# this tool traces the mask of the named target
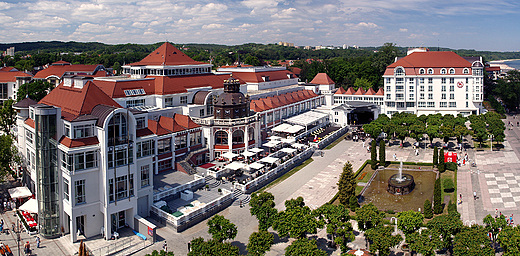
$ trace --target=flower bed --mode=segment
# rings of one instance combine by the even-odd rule
[[[36,230],[37,224],[37,223],[34,219],[30,214],[24,211],[21,211],[17,210],[17,213],[18,217],[23,224],[27,232],[31,234],[36,233],[37,229]]]

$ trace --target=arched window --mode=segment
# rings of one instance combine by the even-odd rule
[[[425,74],[425,70],[426,69],[422,68],[419,70],[419,74]]]
[[[228,145],[228,133],[226,131],[222,131],[221,129],[221,131],[217,131],[215,134],[215,145]]]
[[[446,74],[446,69],[444,68],[441,69],[441,74]]]
[[[404,69],[401,67],[397,67],[394,72],[395,76],[404,76],[405,74]]]
[[[108,127],[108,132],[109,144],[114,145],[120,145],[118,144],[128,143],[128,130],[126,117],[121,113],[116,113],[109,122]]]
[[[242,130],[237,130],[233,132],[232,136],[232,140],[233,144],[237,144],[244,143],[244,131]]]
[[[464,68],[463,73],[464,74],[469,74],[469,69],[468,68]]]
[[[449,73],[450,74],[455,74],[455,69],[454,68],[450,68]]]
[[[428,74],[433,74],[434,73],[432,68],[429,68],[428,70]]]
[[[248,141],[250,141],[254,140],[255,136],[254,135],[254,128],[250,127],[248,130]]]

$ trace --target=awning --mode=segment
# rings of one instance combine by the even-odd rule
[[[295,143],[290,146],[297,148],[302,148],[306,146],[303,144],[297,143]]]
[[[279,132],[286,132],[286,131],[290,126],[291,128],[291,125],[286,123],[285,123],[282,124],[277,126],[272,129],[272,131]]]
[[[21,206],[20,205],[19,209],[30,213],[38,213],[38,209],[37,200],[31,198]]]
[[[292,148],[282,148],[280,151],[287,153],[292,153],[296,151],[296,149]]]
[[[11,198],[13,199],[18,198],[24,198],[29,197],[33,195],[30,190],[26,187],[15,187],[17,188],[12,188],[8,190],[9,193]]]
[[[288,128],[286,132],[289,133],[293,134],[298,132],[302,130],[303,128],[304,130],[304,127],[300,125],[295,125],[291,126],[290,128]]]
[[[248,157],[256,155],[255,153],[249,151],[245,151],[241,153],[243,156]]]
[[[263,164],[256,162],[251,164],[248,166],[248,167],[252,169],[260,169],[264,167],[264,164]]]
[[[226,159],[231,159],[238,156],[239,155],[231,152],[227,152],[223,154],[221,154],[221,157],[228,158]]]
[[[246,166],[245,164],[238,162],[233,162],[229,164],[224,167],[225,169],[229,169],[235,171],[242,168]]]
[[[263,146],[270,147],[275,147],[282,142],[278,141],[271,141],[269,142],[268,142],[264,144],[263,145]]]
[[[325,113],[314,111],[308,111],[306,112],[301,114],[290,118],[285,120],[287,123],[296,124],[298,125],[307,126],[329,116],[330,115]]]
[[[289,144],[295,142],[295,138],[284,138],[286,139],[282,139],[281,142],[283,143],[287,143]]]
[[[264,149],[258,148],[253,148],[248,151],[250,151],[256,153],[258,153],[264,151]]]
[[[258,161],[263,162],[270,163],[270,164],[274,163],[280,159],[273,157],[266,157],[261,159]]]

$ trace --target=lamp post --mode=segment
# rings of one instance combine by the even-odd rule
[[[491,140],[491,152],[492,150],[492,146],[493,134],[488,134],[488,136]]]
[[[424,143],[424,149],[426,149],[427,139],[428,135],[426,134],[424,134],[423,137],[426,141]]]

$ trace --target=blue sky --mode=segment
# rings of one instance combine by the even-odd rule
[[[502,51],[520,51],[520,6],[517,1],[505,0],[460,0],[456,1],[436,0],[368,0],[364,1],[344,0],[295,0],[291,1],[275,0],[231,0],[211,1],[125,0],[39,1],[0,1],[0,21],[2,28],[0,39],[3,43],[58,40],[64,41],[99,42],[112,44],[125,43],[152,43],[166,40],[177,43],[211,43],[233,45],[252,42],[257,43],[274,43],[280,41],[292,42],[296,45],[336,45],[380,46],[387,41],[402,46],[439,46],[455,49],[468,49]]]

